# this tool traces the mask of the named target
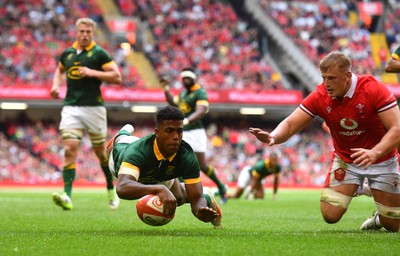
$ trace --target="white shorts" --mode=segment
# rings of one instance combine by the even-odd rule
[[[87,131],[93,134],[107,134],[107,112],[105,106],[93,106],[95,107],[87,106],[63,106],[61,113],[61,120],[59,128],[60,130],[71,129],[82,129]]]
[[[205,131],[205,129],[195,129],[191,130],[185,131],[183,133],[183,140],[187,142],[192,148],[195,152],[205,153],[207,148],[207,135]]]
[[[241,171],[238,178],[237,186],[240,188],[244,189],[249,185],[251,178],[250,172],[251,166],[249,165],[247,166],[245,166]]]
[[[373,164],[366,169],[355,164],[351,163],[346,163],[335,154],[331,168],[327,176],[325,187],[333,187],[344,184],[353,184],[362,185],[364,181],[367,177],[370,188],[379,190],[390,193],[400,194],[400,177],[398,160],[397,156],[377,164]]]

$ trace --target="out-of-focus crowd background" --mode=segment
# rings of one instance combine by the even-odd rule
[[[109,51],[120,68],[123,78],[122,85],[102,85],[123,88],[154,89],[159,85],[143,74],[145,63],[127,53],[127,49],[120,46],[121,38],[107,30],[107,10],[115,9],[120,18],[133,18],[141,27],[140,34],[128,31],[122,36],[130,44],[132,53],[140,53],[151,65],[153,74],[167,74],[171,79],[173,89],[182,89],[178,76],[182,67],[193,67],[199,76],[198,82],[208,90],[240,90],[260,92],[266,90],[300,90],[306,94],[310,90],[292,81],[291,86],[286,86],[284,77],[273,62],[268,61],[267,42],[260,26],[255,26],[251,19],[243,19],[230,1],[203,0],[183,1],[150,0],[80,1],[52,0],[0,0],[0,86],[24,86],[51,87],[58,56],[75,40],[74,22],[80,17],[89,17],[98,22],[98,31],[95,38],[96,42]],[[321,57],[333,50],[343,50],[353,59],[353,73],[372,75],[384,82],[388,81],[397,86],[398,77],[394,74],[385,74],[383,68],[391,53],[400,45],[399,26],[400,11],[397,1],[379,1],[382,13],[374,16],[362,11],[360,3],[374,1],[337,1],[333,0],[315,1],[274,1],[258,0],[249,2],[258,5],[260,10],[274,21],[284,33],[308,58],[317,67]],[[235,182],[241,169],[274,151],[278,152],[283,169],[281,183],[292,186],[319,186],[323,184],[331,156],[332,147],[329,135],[323,132],[319,121],[292,138],[285,144],[268,148],[249,134],[245,119],[241,116],[221,119],[215,116],[206,120],[209,141],[207,156],[224,182]],[[0,148],[0,181],[33,184],[57,183],[61,180],[62,154],[62,145],[58,130],[58,116],[37,119],[19,112],[13,118],[1,119]],[[85,136],[79,155],[77,170],[77,179],[88,184],[105,182],[89,141]],[[134,124],[137,136],[146,135],[154,130],[151,114],[147,120],[137,122],[133,113],[125,122]],[[251,124],[267,130],[276,126],[276,120],[253,120]],[[109,116],[109,138],[124,124]],[[376,43],[376,30],[384,39],[384,43]],[[378,19],[384,15],[385,19]]]

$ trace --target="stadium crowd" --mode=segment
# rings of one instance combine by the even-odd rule
[[[339,50],[343,51],[352,58],[353,64],[353,72],[360,74],[368,73],[379,77],[381,70],[375,64],[371,53],[370,38],[370,33],[367,26],[356,18],[351,16],[351,11],[356,11],[357,5],[356,1],[272,1],[260,0],[259,3],[263,10],[275,20],[296,45],[300,47],[313,62],[318,66],[318,61],[329,52],[335,50]]]
[[[67,1],[33,0],[24,1],[4,0],[0,7],[0,14],[2,18],[0,20],[0,86],[15,85],[15,84],[35,86],[51,86],[54,72],[56,68],[58,57],[65,48],[72,45],[75,39],[75,20],[79,17],[89,17],[99,23],[103,21],[102,13],[95,0],[83,1]],[[100,44],[111,53],[121,70],[125,86],[143,86],[143,82],[133,66],[129,65],[124,55],[119,46],[111,46],[109,42],[101,42]]]
[[[278,153],[283,167],[281,184],[302,186],[321,185],[325,178],[326,171],[330,161],[332,147],[329,136],[320,129],[319,125],[315,125],[314,129],[305,131],[299,135],[294,136],[291,140],[284,144],[270,149],[264,146],[252,136],[247,129],[233,129],[227,126],[213,123],[208,126],[207,131],[209,138],[207,157],[219,172],[218,174],[224,182],[228,183],[236,181],[240,171],[245,165],[254,163],[261,158],[267,156],[272,150]],[[0,138],[1,142],[0,153],[3,157],[0,166],[0,181],[10,180],[22,183],[48,183],[59,182],[61,178],[60,170],[63,152],[61,139],[57,134],[57,124],[50,122],[37,121],[29,123],[9,123]],[[90,140],[86,135],[82,141],[77,163],[77,180],[92,183],[104,183],[104,179],[96,158],[91,149]],[[135,135],[141,137],[154,131],[151,125],[135,126]],[[112,123],[109,127],[109,135],[115,134],[121,125]]]
[[[281,89],[280,77],[263,58],[258,43],[258,30],[238,18],[230,4],[223,1],[201,0],[190,3],[182,1],[171,1],[141,0],[137,1],[115,0],[120,9],[122,15],[136,17],[147,24],[155,38],[143,48],[158,74],[169,74],[173,78],[177,78],[182,67],[194,67],[199,75],[199,83],[210,89],[241,89],[252,90]],[[74,34],[74,22],[78,17],[89,16],[101,24],[103,20],[102,13],[95,0],[85,1],[61,1],[41,0],[15,1],[5,0],[0,8],[0,26],[0,85],[23,84],[47,86],[51,83],[60,51],[73,42]],[[356,10],[358,1],[272,1],[258,0],[262,9],[278,23],[284,31],[306,54],[317,65],[318,60],[329,51],[337,49],[344,50],[354,61],[354,73],[369,73],[379,77],[381,69],[374,64],[369,43],[370,35],[366,25],[352,16],[350,11]],[[134,67],[126,59],[123,50],[117,45],[110,45],[110,42],[100,41],[101,45],[112,54],[123,74],[123,85],[130,87],[142,87],[146,86]],[[399,31],[399,20],[396,15],[398,8],[388,13],[385,28],[390,51],[400,44]],[[175,83],[174,87],[180,87],[180,83]]]
[[[262,57],[258,44],[258,31],[239,19],[229,3],[222,1],[203,0],[194,2],[176,1],[138,0],[140,1],[117,0],[118,5],[125,16],[135,16],[148,24],[155,38],[154,44],[149,44],[145,47],[145,51],[153,64],[157,74],[167,74],[177,80],[180,70],[184,67],[193,67],[199,75],[199,83],[210,89],[242,89],[258,91],[260,90],[281,89],[282,85],[271,67]],[[175,83],[174,87],[179,87],[180,83]]]

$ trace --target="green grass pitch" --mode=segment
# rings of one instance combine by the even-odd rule
[[[365,255],[400,255],[400,234],[377,231],[363,232],[359,230],[361,223],[370,216],[374,208],[373,199],[366,197],[358,197],[353,200],[348,211],[338,224],[325,224],[319,210],[319,190],[305,190],[281,189],[277,200],[273,201],[268,190],[265,199],[252,201],[241,199],[228,201],[222,208],[224,229],[214,229],[211,224],[198,221],[191,213],[188,204],[178,208],[174,220],[165,226],[159,227],[147,226],[136,216],[135,201],[121,200],[120,208],[113,210],[108,209],[105,189],[75,189],[73,194],[74,210],[64,211],[54,205],[51,199],[52,189],[0,188],[0,255],[164,255],[208,255],[212,256],[231,255],[331,255],[339,256],[346,255],[358,256]]]

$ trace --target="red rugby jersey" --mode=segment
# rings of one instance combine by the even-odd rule
[[[386,131],[378,116],[378,113],[397,106],[396,99],[386,86],[378,81],[372,76],[353,74],[351,87],[341,101],[334,97],[329,96],[326,89],[322,83],[302,101],[300,108],[313,117],[320,116],[326,123],[330,127],[335,151],[345,162],[354,162],[350,155],[354,152],[349,149],[354,148],[362,148],[371,149],[379,142],[386,132]],[[378,163],[393,157],[398,150],[395,149],[375,162]]]

